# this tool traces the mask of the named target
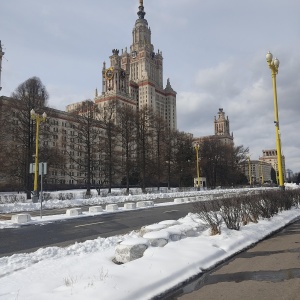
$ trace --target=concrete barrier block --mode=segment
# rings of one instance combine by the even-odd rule
[[[164,230],[168,231],[169,235],[169,240],[174,241],[178,241],[182,239],[182,233],[179,229],[173,228],[168,228]]]
[[[124,209],[136,209],[136,203],[125,203],[124,205]]]
[[[168,228],[166,229],[171,233],[169,234],[174,233],[176,236],[176,232],[178,234],[180,231],[181,233],[181,234],[180,238],[187,237],[195,237],[197,235],[196,230],[192,227],[194,226],[189,225],[185,225],[181,224],[182,225],[175,225]],[[178,238],[174,236],[173,239]]]
[[[107,204],[106,207],[106,211],[117,211],[118,209],[118,205],[116,204]]]
[[[174,201],[174,203],[181,204],[179,203],[184,203],[184,198],[175,198]]]
[[[177,220],[165,220],[158,223],[159,224],[167,226],[172,226],[180,224]]]
[[[189,228],[187,227],[184,231],[185,236],[190,237],[195,237],[196,235],[196,230],[195,232],[194,228]]]
[[[81,208],[70,208],[72,209],[67,209],[66,214],[68,216],[77,216],[82,214],[82,212]]]
[[[11,220],[14,223],[26,223],[30,221],[31,219],[31,215],[29,214],[23,213],[25,214],[20,214],[12,215]]]
[[[148,207],[154,206],[154,201],[145,201],[145,205]]]
[[[189,202],[195,202],[196,201],[196,197],[189,197],[188,200],[189,198]]]
[[[103,208],[100,206],[91,206],[93,207],[89,207],[89,213],[98,213],[103,211]]]
[[[164,230],[160,230],[162,231],[158,231],[154,232],[154,231],[146,233],[143,237],[148,240],[149,244],[153,247],[163,247],[168,243],[170,235],[168,231]]]
[[[138,208],[142,208],[146,207],[145,201],[140,201],[136,203],[136,207]]]
[[[140,232],[142,236],[147,233],[155,231],[158,231],[162,229],[164,229],[169,225],[161,224],[151,224],[153,225],[148,225],[141,228]]]
[[[124,241],[117,245],[115,251],[115,260],[120,263],[126,263],[131,261],[142,257],[145,251],[148,247],[148,242],[146,239],[140,238],[133,238]]]

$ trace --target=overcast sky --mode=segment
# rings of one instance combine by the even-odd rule
[[[164,58],[164,85],[169,77],[171,85],[177,92],[177,109],[178,129],[199,136],[214,134],[213,122],[219,108],[223,108],[230,121],[230,129],[234,135],[236,145],[243,145],[250,148],[251,159],[258,159],[264,149],[275,149],[274,111],[271,73],[264,58],[269,49],[280,61],[280,65],[277,83],[279,114],[283,153],[286,159],[286,167],[296,172],[300,172],[300,100],[300,0],[226,0],[143,0],[147,19],[152,32],[152,43],[156,51],[161,50]],[[96,87],[101,92],[101,74],[103,61],[109,62],[109,57],[113,48],[122,49],[129,48],[132,42],[132,32],[137,16],[139,0],[12,0],[8,1],[0,0],[0,38],[5,54],[2,64],[2,88],[0,95],[10,96],[19,84],[33,76],[39,77],[46,87],[50,95],[49,106],[63,110],[68,104],[86,99],[93,99]]]

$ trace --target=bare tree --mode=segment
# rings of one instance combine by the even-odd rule
[[[102,166],[106,176],[108,185],[108,193],[111,193],[112,185],[114,181],[114,174],[118,172],[120,168],[119,157],[120,159],[120,152],[118,152],[118,140],[117,115],[118,109],[117,111],[118,101],[112,101],[106,105],[102,107],[101,118],[105,134],[103,139],[101,142],[101,146],[103,149]]]
[[[67,152],[69,155],[71,164],[73,163],[77,165],[79,170],[83,171],[85,175],[86,195],[90,197],[93,174],[95,169],[99,168],[99,156],[97,155],[99,150],[99,139],[101,128],[101,123],[98,118],[99,112],[98,106],[91,100],[84,100],[72,113],[76,121],[69,137],[69,146]]]
[[[192,138],[190,135],[183,132],[177,132],[176,136],[175,151],[175,171],[177,175],[178,183],[179,187],[188,186],[193,186],[193,171],[192,171],[194,164],[195,157],[194,156],[194,152],[192,146]]]
[[[157,189],[159,190],[162,177],[163,169],[162,171],[163,166],[165,163],[166,152],[166,148],[164,142],[167,125],[166,121],[159,115],[153,113],[153,120],[152,124],[154,148],[153,147],[154,153],[154,165],[155,163],[154,175],[156,178]]]
[[[175,156],[176,148],[175,150],[177,132],[168,127],[167,126],[164,139],[165,147],[165,160],[167,168],[166,169],[166,175],[168,187],[168,189],[170,189],[172,178],[171,174],[172,175],[175,165]]]
[[[201,169],[206,177],[208,185],[212,187],[216,187],[218,185],[230,185],[235,184],[242,183],[243,178],[240,166],[245,160],[248,152],[247,147],[245,150],[243,146],[236,146],[222,143],[219,139],[215,138],[207,138],[202,141],[200,147],[200,161]]]
[[[118,122],[118,126],[121,142],[121,154],[122,160],[121,164],[122,168],[121,170],[124,175],[127,195],[129,192],[129,187],[131,182],[130,182],[135,170],[135,162],[136,154],[135,156],[136,146],[136,129],[135,125],[136,111],[131,108],[133,107],[127,106],[120,106],[117,108]]]
[[[137,169],[139,174],[140,180],[140,186],[143,192],[145,192],[147,183],[149,180],[148,171],[151,170],[150,161],[151,161],[150,156],[152,150],[151,137],[152,133],[150,129],[151,120],[151,116],[147,107],[146,107],[138,111],[136,120],[137,140]]]
[[[21,186],[26,191],[28,199],[31,197],[32,183],[32,179],[29,175],[29,165],[33,160],[35,141],[35,123],[31,118],[30,112],[33,108],[38,113],[42,113],[47,103],[48,95],[46,89],[39,78],[33,77],[19,85],[13,93],[11,98],[8,98],[6,108],[3,116],[6,121],[4,129],[8,131],[7,136],[10,136],[10,142],[5,144],[10,148],[6,148],[9,150],[13,149],[13,154],[8,156],[7,155],[8,161],[7,175],[19,181]]]

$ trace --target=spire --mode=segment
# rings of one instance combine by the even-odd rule
[[[138,1],[140,2],[139,10],[137,14],[139,18],[140,19],[144,19],[144,17],[146,13],[144,11],[143,0]]]

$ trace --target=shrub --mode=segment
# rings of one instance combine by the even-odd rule
[[[241,225],[245,225],[251,222],[257,223],[260,217],[263,218],[271,218],[279,212],[283,210],[289,210],[293,206],[300,207],[300,190],[290,190],[286,191],[274,190],[272,191],[266,191],[254,194],[250,194],[236,197],[226,198],[222,200],[214,200],[194,203],[194,212],[210,227],[212,236],[213,235],[222,233],[221,232],[220,226],[223,220],[229,230],[230,229],[239,230]]]
[[[242,204],[241,206],[242,202],[237,198],[236,197],[228,199],[221,201],[222,205],[220,211],[221,216],[227,227],[227,228],[235,230],[239,230],[241,225],[243,215]]]
[[[211,235],[221,234],[221,228],[220,228],[222,221],[222,220],[221,216],[219,212],[220,208],[220,202],[216,200],[213,201],[207,202],[197,202],[193,204],[194,210],[194,211],[198,216],[198,217],[206,223],[209,227],[211,231]]]
[[[242,214],[243,212],[242,221],[243,225],[245,225],[249,223],[250,222],[257,223],[259,219],[260,215],[257,202],[259,199],[257,195],[246,195],[241,198],[240,197],[242,204],[241,203]]]
[[[293,205],[298,208],[300,208],[300,189],[296,189],[292,191],[291,191],[293,195]]]

